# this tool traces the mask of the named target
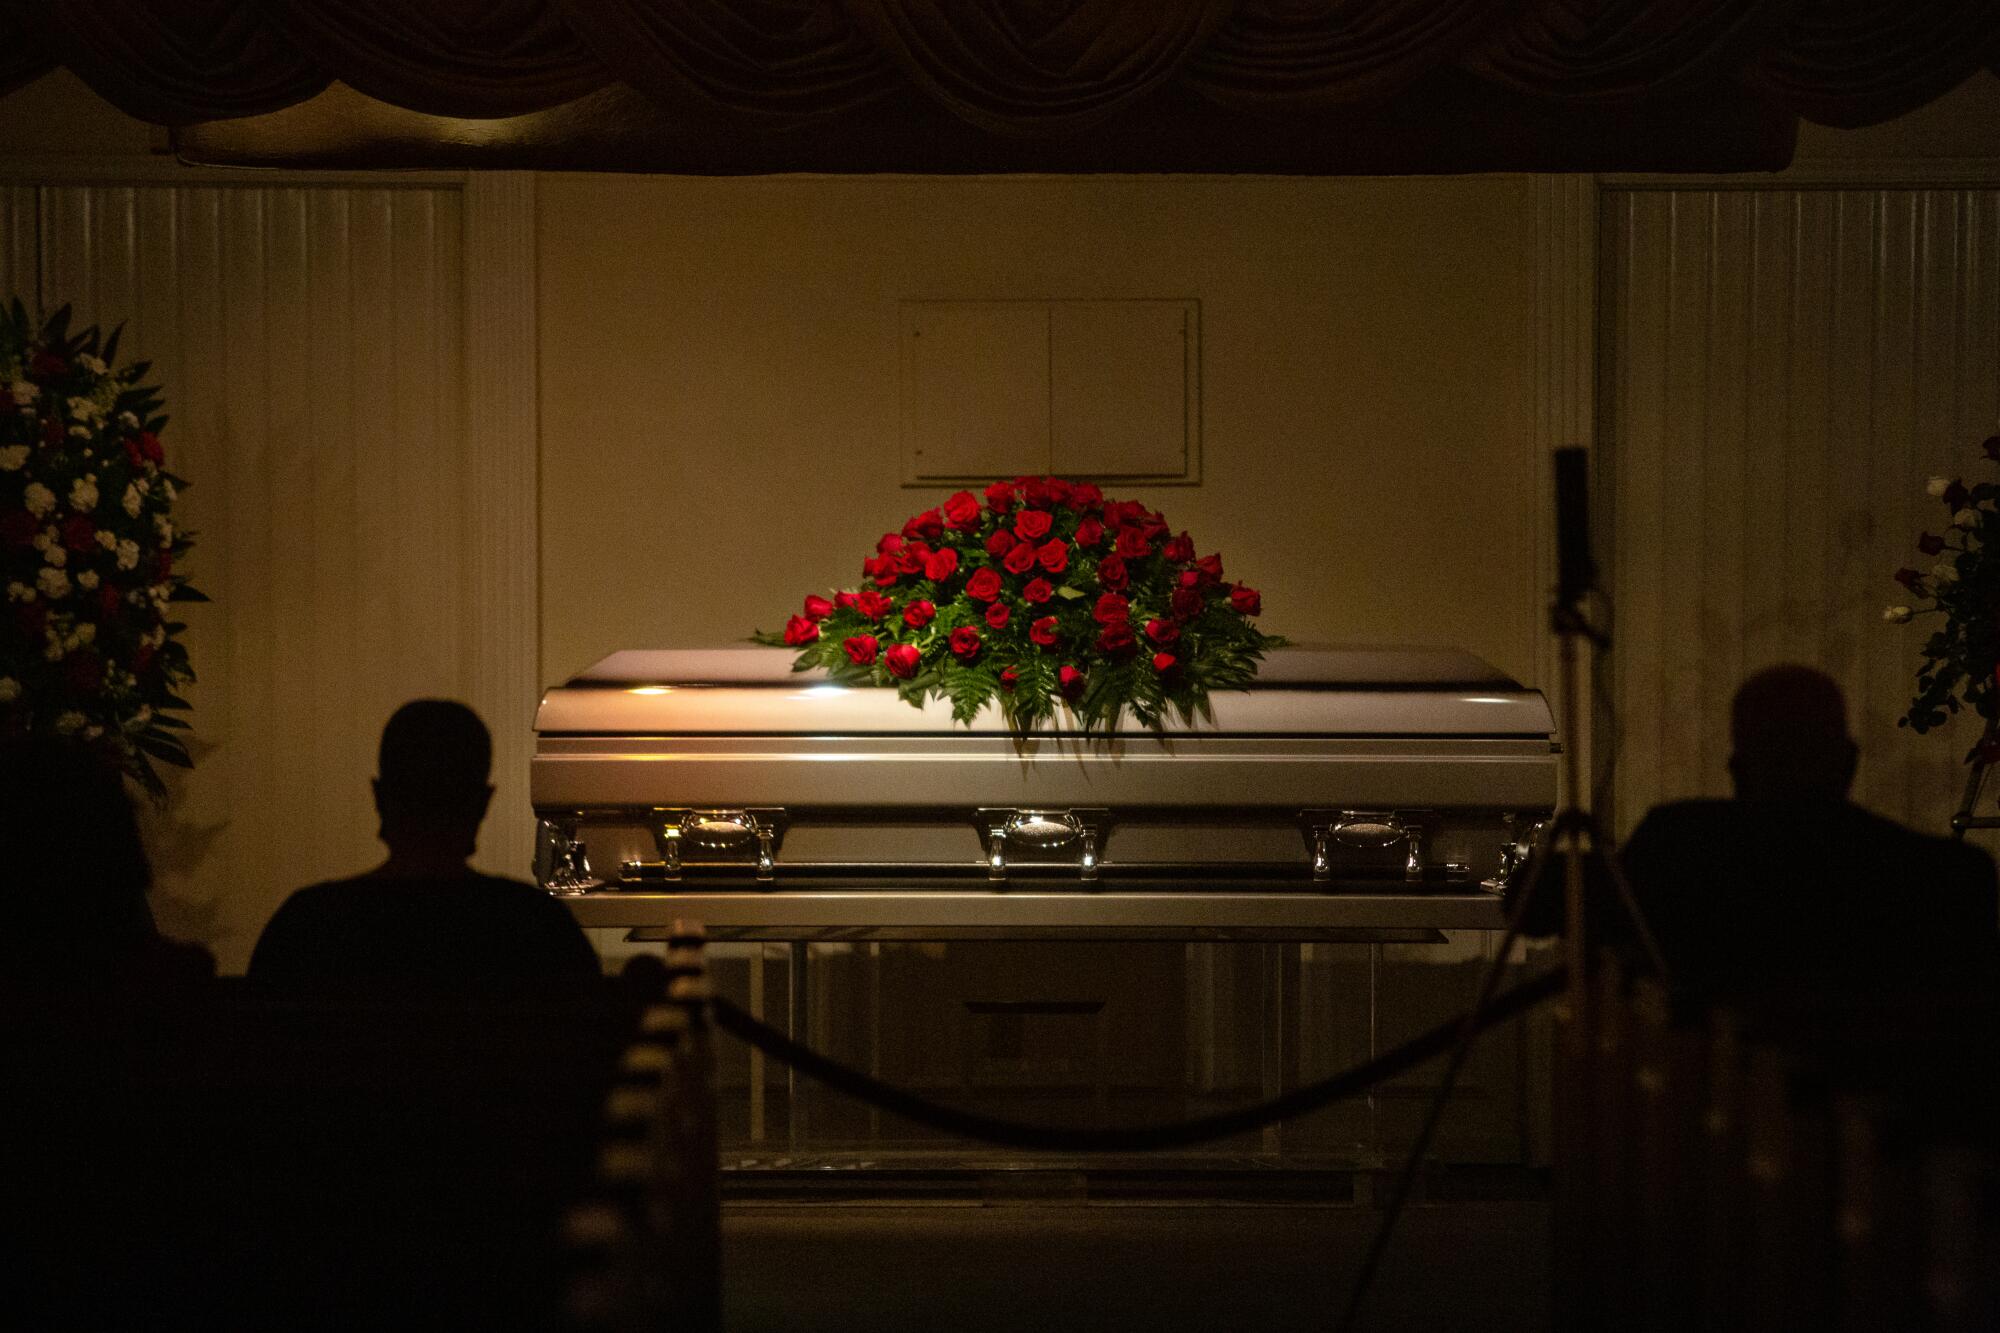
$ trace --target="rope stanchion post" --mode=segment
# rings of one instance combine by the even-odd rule
[[[573,1207],[566,1221],[565,1236],[579,1266],[570,1286],[569,1313],[578,1326],[607,1333],[633,1333],[667,1327],[701,1330],[721,1329],[718,1160],[714,1117],[713,1062],[706,1014],[708,995],[700,931],[676,922],[669,940],[667,994],[643,1010],[607,1099],[596,1196]]]

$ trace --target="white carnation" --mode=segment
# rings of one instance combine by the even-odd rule
[[[78,624],[73,634],[73,642],[78,645],[88,644],[94,641],[97,630],[97,626],[89,621]]]
[[[44,517],[52,511],[56,503],[56,495],[47,486],[39,482],[32,482],[23,491],[23,502],[28,511],[37,518]]]
[[[59,734],[72,734],[82,729],[86,723],[86,719],[82,713],[72,710],[59,714],[55,720],[54,727]]]
[[[44,659],[53,663],[62,660],[66,652],[66,647],[60,639],[54,636],[51,630],[49,640],[44,650]]]
[[[1926,492],[1931,498],[1941,499],[1951,487],[1953,483],[1951,479],[1934,475],[1926,484]]]
[[[1946,583],[1954,581],[1958,578],[1958,571],[1952,559],[1948,558],[1938,562],[1932,569],[1932,578],[1939,583]]]
[[[130,430],[137,431],[141,423],[135,414],[129,411],[124,411],[119,414],[117,419],[119,423]]]
[[[86,569],[80,572],[74,577],[78,586],[88,591],[97,589],[101,578],[95,571]]]
[[[129,483],[122,498],[122,506],[129,517],[137,518],[141,508],[141,494],[136,485]]]
[[[108,366],[102,359],[90,354],[81,354],[77,359],[79,365],[92,374],[101,376],[107,373]]]
[[[88,513],[97,507],[100,496],[98,489],[89,478],[80,478],[72,484],[69,495],[69,503],[72,510],[81,513]]]
[[[52,543],[44,548],[43,554],[46,564],[59,568],[66,566],[67,558],[67,551],[59,544]]]
[[[177,491],[169,479],[161,478],[161,493],[166,504],[171,505],[177,500]]]
[[[0,703],[9,703],[19,698],[21,691],[20,683],[12,677],[0,677]]]
[[[171,521],[163,514],[155,514],[155,521],[156,532],[160,539],[160,543],[163,548],[171,545],[175,534]]]
[[[1913,612],[1911,607],[1898,605],[1885,608],[1883,615],[1884,620],[1890,623],[1899,624],[1908,623],[1912,618]]]
[[[91,438],[92,432],[87,426],[79,425],[73,425],[68,428],[67,435],[74,437],[86,439]]]
[[[74,396],[67,399],[67,405],[70,415],[80,422],[91,422],[101,417],[104,411],[103,407],[91,398]]]
[[[15,406],[27,408],[36,402],[40,395],[40,387],[26,380],[16,380],[9,387],[10,395]]]
[[[35,596],[33,590],[23,583],[18,581],[11,581],[7,587],[7,596],[10,601],[32,601]]]
[[[1969,529],[1977,525],[1979,518],[1978,510],[1968,507],[1960,509],[1953,514],[1952,521],[1954,526],[1963,529]]]
[[[117,546],[117,538],[110,530],[99,528],[95,535],[98,544],[107,551],[114,551]]]
[[[37,585],[43,595],[52,600],[62,599],[70,592],[70,582],[66,573],[61,569],[52,565],[42,567],[38,574]]]
[[[136,543],[130,539],[118,540],[116,561],[117,567],[122,570],[135,569],[138,562],[139,549]]]
[[[20,469],[25,463],[30,451],[29,447],[24,445],[0,446],[0,471],[14,471]]]

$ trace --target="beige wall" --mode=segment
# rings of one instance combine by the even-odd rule
[[[1202,305],[1203,482],[1135,491],[1265,593],[1267,627],[1298,639],[1461,643],[1517,673],[1532,673],[1539,608],[1533,573],[1531,188],[1525,178],[1341,181],[1174,179],[701,179],[560,175],[540,180],[543,669],[554,680],[619,647],[718,644],[779,623],[805,592],[854,579],[877,534],[946,493],[898,486],[896,302],[912,298],[1196,297]]]

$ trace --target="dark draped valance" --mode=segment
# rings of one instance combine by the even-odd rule
[[[281,112],[338,82],[398,109],[458,119],[512,118],[637,94],[668,122],[810,139],[836,125],[873,124],[915,105],[923,116],[996,141],[1053,141],[1143,118],[1145,107],[1218,108],[1227,124],[1337,109],[1395,116],[1394,101],[1440,88],[1615,116],[1746,91],[1779,113],[1846,127],[1877,122],[1911,110],[2000,59],[2000,0],[0,0],[0,92],[64,64],[120,109],[153,123],[180,126]]]

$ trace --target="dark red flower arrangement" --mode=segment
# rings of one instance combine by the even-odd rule
[[[781,632],[758,631],[752,641],[799,649],[796,670],[822,668],[843,685],[891,685],[914,706],[933,696],[950,701],[954,718],[967,723],[988,703],[996,703],[1011,727],[1025,733],[1067,707],[1085,730],[1112,730],[1127,709],[1145,726],[1158,728],[1169,714],[1192,720],[1213,690],[1242,688],[1253,678],[1264,651],[1283,642],[1250,623],[1262,610],[1258,590],[1226,580],[1220,555],[1199,556],[1187,532],[1176,534],[1161,515],[1134,501],[1106,500],[1097,486],[1050,477],[1024,477],[987,486],[983,501],[963,490],[883,536],[862,566],[863,584],[827,597],[811,594]]]
[[[171,518],[177,490],[187,483],[166,469],[158,390],[144,383],[145,363],[114,369],[119,334],[101,338],[95,327],[72,334],[68,307],[37,323],[17,299],[0,312],[0,737],[48,732],[105,750],[157,796],[165,793],[153,763],[189,766],[179,689],[194,677],[171,604],[206,600],[176,568],[192,540]]]

